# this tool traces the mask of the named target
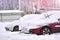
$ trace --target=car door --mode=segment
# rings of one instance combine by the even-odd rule
[[[55,13],[57,14],[50,14],[49,18],[51,19],[55,19],[52,21],[55,21],[54,25],[56,29],[55,29],[58,33],[60,30],[60,13]]]

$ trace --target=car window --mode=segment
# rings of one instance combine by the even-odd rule
[[[48,18],[55,19],[60,18],[60,11],[49,11],[44,14],[46,14],[46,18]]]

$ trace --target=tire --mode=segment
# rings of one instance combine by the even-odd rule
[[[29,32],[31,34],[33,34],[32,29],[30,29]]]
[[[50,34],[52,33],[50,28],[48,27],[44,27],[43,29],[42,27],[41,34],[41,35]]]
[[[19,26],[18,25],[14,27],[13,30],[14,31],[19,31]]]

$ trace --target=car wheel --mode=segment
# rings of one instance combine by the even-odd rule
[[[13,30],[14,31],[19,31],[19,26],[18,25],[14,27]]]
[[[47,34],[51,34],[51,29],[48,27],[44,27],[43,29],[42,27],[41,34],[43,35]]]
[[[31,28],[29,31],[30,34],[33,34],[33,32]]]

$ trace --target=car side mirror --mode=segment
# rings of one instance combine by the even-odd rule
[[[47,13],[45,16],[45,18],[51,18],[49,17],[53,14],[48,15]]]
[[[48,15],[46,16],[44,17],[46,18],[50,18],[50,16]]]

